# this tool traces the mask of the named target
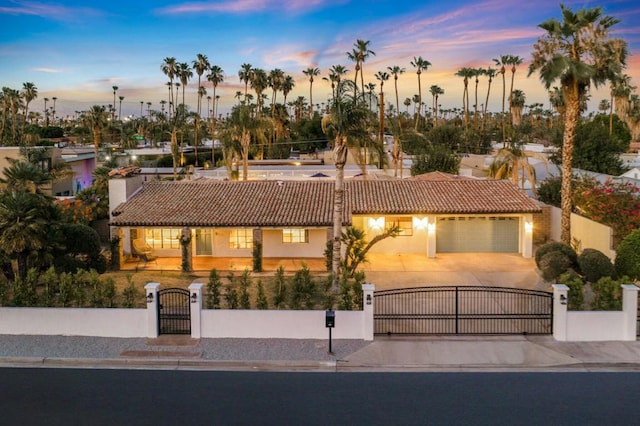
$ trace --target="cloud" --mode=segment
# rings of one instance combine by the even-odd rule
[[[215,1],[193,2],[164,7],[155,11],[160,14],[184,14],[207,13],[230,14],[243,14],[265,12],[280,12],[285,11],[294,14],[303,14],[309,11],[318,9],[336,4],[340,4],[345,2],[345,0],[291,0],[284,2],[281,0],[223,0],[219,1]]]
[[[0,6],[0,14],[19,16],[18,15],[36,16],[49,19],[61,21],[75,21],[92,16],[100,16],[104,14],[96,9],[83,7],[79,8],[75,8],[58,5],[54,5],[28,1],[12,0],[8,6]]]
[[[33,68],[33,71],[45,73],[60,73],[63,71],[61,70],[52,68],[40,67],[35,67],[37,68]]]

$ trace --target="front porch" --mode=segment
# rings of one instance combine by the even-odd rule
[[[203,272],[208,272],[214,269],[221,271],[242,271],[245,269],[253,270],[253,259],[245,257],[202,257],[194,256],[192,259],[192,269],[194,273]],[[320,258],[301,258],[297,259],[285,258],[263,258],[262,261],[263,270],[274,272],[282,265],[288,273],[301,269],[304,263],[312,272],[326,272],[325,260]],[[178,257],[159,257],[155,260],[147,263],[135,257],[127,257],[121,263],[121,270],[131,270],[135,271],[142,270],[179,271],[183,268],[181,266],[182,260]]]

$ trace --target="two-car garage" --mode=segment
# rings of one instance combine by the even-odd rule
[[[520,218],[511,216],[447,216],[438,218],[436,228],[436,250],[443,253],[472,252],[491,252],[514,253],[519,252]]]

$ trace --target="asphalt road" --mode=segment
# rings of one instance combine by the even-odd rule
[[[123,370],[0,368],[0,424],[5,425],[393,425],[606,425],[623,425],[638,424],[640,417],[640,373],[291,373]]]

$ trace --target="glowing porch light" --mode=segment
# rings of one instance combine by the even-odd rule
[[[384,217],[381,217],[377,218],[369,218],[368,223],[370,228],[374,230],[379,230],[383,229],[385,225],[385,221]]]
[[[525,231],[528,233],[531,233],[533,230],[533,222],[527,221],[524,224]]]

